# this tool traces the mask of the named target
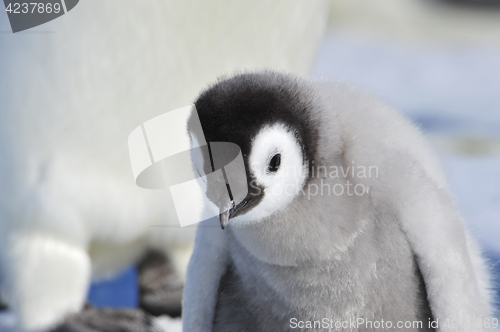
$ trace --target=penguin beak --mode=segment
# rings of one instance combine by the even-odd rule
[[[224,230],[229,222],[231,218],[232,218],[240,211],[252,200],[252,196],[249,195],[239,203],[240,204],[235,205],[234,201],[230,199],[230,197],[226,194],[224,194],[219,201],[219,216],[221,227]]]
[[[219,201],[219,216],[221,227],[224,230],[229,221],[233,215],[234,213],[233,211],[235,206],[234,201],[230,199],[229,195],[225,194],[223,194]]]

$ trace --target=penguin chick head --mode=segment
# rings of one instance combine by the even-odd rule
[[[220,81],[201,94],[195,103],[205,139],[210,146],[212,142],[228,142],[236,144],[241,150],[246,174],[245,185],[249,191],[246,197],[232,198],[229,189],[229,196],[225,190],[215,190],[224,181],[223,177],[207,182],[206,195],[210,206],[217,208],[223,229],[231,219],[240,224],[263,221],[284,209],[300,194],[308,178],[309,166],[315,151],[315,127],[310,118],[308,110],[311,106],[309,88],[292,76],[270,72],[256,73],[241,74]],[[193,156],[193,162],[204,169],[205,174],[210,173],[210,156],[203,152],[201,156]],[[190,123],[190,133],[193,140],[200,141],[197,133],[193,132],[191,118]],[[219,182],[217,187],[214,182]]]

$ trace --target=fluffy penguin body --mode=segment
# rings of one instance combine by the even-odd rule
[[[229,223],[221,217],[221,224],[227,224],[225,231],[217,227],[218,220],[208,219],[199,226],[194,252],[189,267],[184,299],[184,330],[189,331],[257,331],[322,330],[324,325],[305,326],[306,322],[327,322],[334,330],[369,331],[375,328],[367,322],[388,322],[399,330],[446,330],[451,324],[463,331],[481,330],[482,326],[472,325],[470,319],[490,318],[491,310],[487,270],[476,245],[468,235],[455,208],[438,161],[417,129],[394,110],[369,94],[342,83],[306,80],[283,74],[267,72],[242,74],[220,81],[200,95],[195,104],[207,142],[232,142],[240,146],[245,164],[249,192],[247,197],[235,202],[229,213]],[[215,211],[218,198],[207,190],[206,208]],[[359,325],[335,326],[336,320],[342,323],[356,321]]]
[[[135,185],[131,170],[127,139],[132,130],[146,121],[190,102],[202,87],[222,73],[243,67],[252,68],[271,67],[306,74],[310,69],[328,17],[328,1],[222,1],[175,0],[141,3],[130,0],[105,1],[81,1],[67,14],[29,31],[0,38],[0,85],[4,87],[0,93],[0,289],[3,299],[18,316],[21,330],[40,330],[52,328],[69,315],[83,308],[91,280],[113,277],[151,249],[170,256],[178,274],[185,274],[195,235],[195,227],[180,228],[169,190],[146,190]],[[0,15],[1,31],[10,31],[7,15]]]

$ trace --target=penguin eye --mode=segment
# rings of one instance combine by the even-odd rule
[[[268,168],[268,172],[276,173],[278,170],[280,166],[281,162],[281,154],[277,154],[273,156],[269,163]]]

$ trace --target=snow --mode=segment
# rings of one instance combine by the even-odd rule
[[[500,254],[500,157],[480,158],[454,157],[448,156],[443,158],[445,169],[449,177],[450,185],[454,191],[458,205],[470,230],[480,242],[486,250]]]
[[[435,114],[443,116],[468,116],[483,120],[494,121],[498,128],[500,124],[500,50],[486,48],[425,48],[414,46],[403,46],[380,41],[357,39],[343,35],[331,34],[324,42],[319,55],[318,63],[314,72],[315,76],[326,77],[346,81],[374,92],[393,105],[410,115],[427,114]],[[497,130],[496,135],[500,135]]]
[[[182,332],[182,320],[179,318],[174,319],[167,316],[160,316],[162,317],[155,318],[153,322],[153,324],[159,331],[168,332]]]
[[[16,322],[16,317],[11,312],[5,311],[0,311],[0,332],[14,332],[15,330]]]

